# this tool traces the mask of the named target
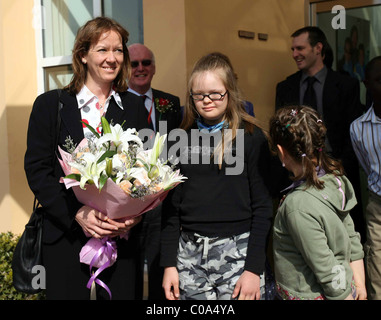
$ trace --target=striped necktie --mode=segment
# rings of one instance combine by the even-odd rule
[[[146,95],[142,95],[139,97],[141,97],[143,102],[144,108],[144,109],[147,113],[147,117],[148,127],[152,129],[153,129],[152,118],[151,120],[152,109],[153,109],[151,104],[150,108],[149,113],[145,105],[145,101],[148,97]]]

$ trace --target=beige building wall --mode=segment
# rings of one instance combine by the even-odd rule
[[[17,0],[0,0],[0,126],[0,149],[0,173],[1,177],[0,190],[0,232],[11,231],[18,233],[22,231],[32,208],[33,197],[28,187],[23,168],[23,164],[26,145],[26,137],[27,125],[32,103],[35,97],[37,89],[35,37],[32,23],[33,19],[33,1]]]
[[[154,52],[156,64],[156,73],[153,79],[152,86],[157,89],[171,93],[178,96],[183,104],[186,91],[186,57],[187,53],[186,42],[186,38],[185,11],[184,0],[143,0],[144,30],[144,44]]]
[[[194,63],[201,56],[212,51],[221,51],[229,56],[234,66],[246,99],[253,103],[257,117],[266,122],[274,110],[276,83],[295,71],[295,66],[290,53],[290,34],[305,23],[305,0],[143,0],[144,28],[144,43],[154,51],[157,65],[153,86],[158,89],[170,92],[179,96],[183,105],[185,100],[187,78]],[[1,137],[0,168],[1,181],[0,188],[0,232],[11,231],[18,233],[22,231],[31,211],[33,196],[27,184],[23,167],[28,119],[37,91],[37,68],[34,30],[33,25],[33,0],[0,0],[0,133]],[[255,32],[255,40],[238,38],[238,29]],[[258,41],[258,33],[268,33],[268,41]]]
[[[275,100],[275,89],[276,83],[283,79],[286,75],[295,72],[295,64],[291,57],[290,47],[291,43],[290,36],[293,31],[304,26],[304,0],[257,0],[253,1],[243,0],[185,0],[186,28],[187,67],[189,71],[200,56],[212,51],[220,51],[229,56],[238,76],[240,86],[246,99],[253,103],[256,117],[266,122],[274,110]],[[255,36],[254,40],[238,37],[238,30],[254,32]],[[264,33],[268,35],[268,41],[258,40],[258,33]]]
[[[214,51],[221,51],[230,57],[239,79],[239,83],[246,99],[253,103],[257,117],[266,123],[274,110],[276,83],[297,70],[291,56],[291,33],[297,29],[305,25],[305,0],[257,0],[253,1],[245,0],[144,0],[143,4],[144,20],[144,43],[155,52],[157,69],[153,84],[157,88],[179,95],[183,104],[185,100],[187,78],[193,65],[202,55]],[[254,40],[239,38],[238,33],[239,29],[256,33]],[[258,33],[264,33],[268,35],[268,41],[258,40]]]

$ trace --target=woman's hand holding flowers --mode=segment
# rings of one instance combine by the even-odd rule
[[[137,217],[120,222],[111,219],[102,213],[88,206],[82,206],[78,211],[75,218],[78,223],[82,228],[84,232],[87,236],[96,238],[101,239],[107,236],[112,238],[118,236],[122,237],[126,235],[129,230],[138,223],[139,223],[142,217]]]
[[[128,231],[136,225],[142,220],[142,216],[137,216],[137,217],[125,220],[124,222],[126,226],[128,229]]]

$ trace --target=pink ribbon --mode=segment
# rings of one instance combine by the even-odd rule
[[[104,264],[100,266],[96,272],[92,274],[87,284],[87,288],[90,289],[93,282],[94,282],[102,287],[108,292],[111,301],[112,295],[110,290],[106,284],[104,282],[97,278],[101,272],[107,268],[111,265],[111,260],[113,256],[116,252],[116,245],[115,241],[111,240],[111,239],[107,237],[100,240],[98,240],[103,242],[103,244],[99,250],[97,252],[92,259],[90,263],[90,274],[92,273],[92,269],[95,263],[103,253],[107,260]]]

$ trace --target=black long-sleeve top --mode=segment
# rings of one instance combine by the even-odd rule
[[[255,127],[253,133],[247,132],[240,137],[245,139],[241,149],[239,142],[235,143],[233,149],[233,156],[243,154],[243,159],[237,157],[236,161],[243,161],[243,169],[240,174],[228,175],[226,169],[237,165],[224,163],[221,169],[212,161],[208,164],[190,164],[191,153],[208,153],[208,148],[192,144],[190,131],[188,134],[188,146],[184,151],[189,156],[185,158],[183,149],[178,166],[182,174],[189,178],[170,192],[163,205],[162,222],[161,255],[161,266],[176,266],[178,242],[181,230],[211,237],[228,237],[250,231],[245,270],[260,274],[264,271],[266,252],[266,240],[271,224],[271,219],[273,214],[272,201],[268,188],[270,167],[270,154],[267,141],[262,131]],[[184,163],[187,158],[189,163]]]

